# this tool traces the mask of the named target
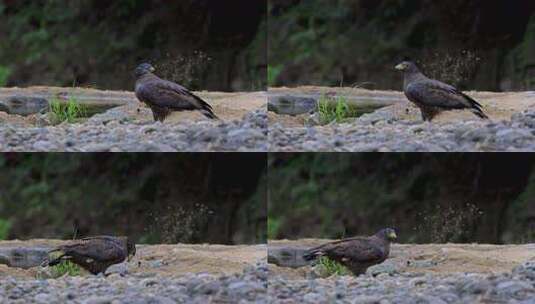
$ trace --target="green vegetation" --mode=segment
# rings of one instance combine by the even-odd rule
[[[77,122],[80,118],[87,117],[87,111],[84,105],[80,104],[76,98],[70,97],[66,103],[61,102],[57,99],[53,99],[50,104],[50,111],[53,115],[54,119],[53,124],[58,124],[64,122],[72,123]]]
[[[280,65],[275,66],[269,65],[268,64],[268,69],[267,78],[268,86],[275,86],[276,84],[276,80],[278,76],[282,71],[282,66]]]
[[[227,5],[207,3],[200,4],[198,0],[170,1],[162,8],[162,1],[132,0],[118,0],[112,1],[90,0],[78,1],[59,0],[55,1],[0,1],[0,28],[9,30],[0,30],[0,40],[5,47],[0,48],[0,64],[7,63],[12,70],[7,83],[14,86],[45,85],[70,86],[73,79],[81,86],[88,86],[106,89],[132,89],[133,70],[140,61],[149,61],[155,64],[163,75],[192,89],[219,90],[240,90],[265,88],[265,39],[255,39],[267,35],[259,28],[266,16],[266,5],[259,1],[237,0]],[[199,51],[212,61],[205,60],[196,66]],[[240,26],[236,28],[229,18],[241,20]],[[186,64],[172,66],[177,62]],[[0,70],[0,85],[3,83]]]
[[[336,97],[335,99],[322,95],[318,102],[318,112],[320,116],[320,124],[327,124],[334,121],[338,123],[342,122],[349,118],[358,116],[358,112],[350,107],[347,103],[346,99],[342,96]]]
[[[0,240],[6,240],[8,236],[10,228],[11,228],[11,223],[9,220],[1,219],[0,220]]]
[[[51,274],[53,278],[57,278],[65,275],[72,276],[79,276],[81,273],[82,269],[77,265],[69,261],[64,261],[52,267],[51,268]]]
[[[529,25],[531,12],[520,1],[503,4],[467,0],[436,1],[432,0],[390,1],[343,0],[335,1],[318,0],[294,1],[270,0],[269,4],[270,22],[268,61],[270,65],[283,67],[281,71],[270,79],[270,86],[321,85],[336,86],[362,82],[374,82],[374,89],[401,89],[401,76],[393,70],[394,64],[407,57],[430,69],[425,71],[427,76],[438,77],[447,76],[442,80],[451,81],[462,88],[482,90],[500,90],[504,82],[513,82],[508,89],[534,89],[532,68],[535,57],[533,47],[535,16]],[[511,20],[507,25],[497,27],[493,20]]]
[[[325,274],[326,276],[337,275],[339,276],[344,275],[351,275],[351,272],[344,266],[339,263],[328,258],[328,257],[323,256],[318,259],[317,263],[318,267],[321,267],[318,272]]]
[[[268,236],[267,234],[268,239],[275,239],[277,234],[278,229],[279,231],[280,222],[278,219],[274,218],[270,218],[269,217],[267,226],[267,230]]]
[[[8,67],[2,66],[0,66],[0,86],[4,86],[8,83],[7,82],[9,75],[10,77],[11,71]]]

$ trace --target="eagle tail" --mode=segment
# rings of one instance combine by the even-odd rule
[[[220,120],[219,119],[213,112],[212,109],[208,109],[204,108],[199,111],[205,116],[210,119],[216,119]]]
[[[209,104],[205,101],[199,97],[193,94],[191,95],[197,100],[200,105],[200,107],[199,111],[205,116],[210,119],[218,119],[219,121],[219,118],[214,114],[213,109],[210,104]]]
[[[475,115],[481,118],[482,119],[489,119],[489,117],[484,113],[483,112],[480,108],[474,108],[470,110],[472,111],[471,112]]]
[[[42,266],[44,267],[47,266],[51,267],[56,265],[60,264],[65,256],[65,254],[63,254],[58,257],[52,260],[45,259],[41,265]]]
[[[309,250],[303,254],[303,259],[306,261],[312,261],[318,258],[318,257],[323,255],[321,251],[313,250]]]
[[[470,109],[473,114],[483,119],[489,119],[489,118],[482,110],[482,105],[472,98],[467,95],[463,93],[460,94],[469,101],[471,105],[471,109]]]

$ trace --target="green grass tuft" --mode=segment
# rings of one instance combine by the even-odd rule
[[[278,76],[279,76],[282,71],[282,67],[281,65],[271,66],[273,65],[268,65],[267,71],[267,75],[268,85],[269,86],[271,87],[276,85],[276,81]]]
[[[7,239],[11,226],[11,222],[8,220],[0,219],[0,240],[3,240]]]
[[[72,97],[65,103],[61,103],[58,99],[53,99],[50,104],[50,111],[54,114],[55,120],[53,123],[58,124],[64,122],[73,123],[80,118],[87,117],[87,109],[83,105],[79,104],[76,98]]]
[[[323,95],[320,98],[318,104],[318,111],[320,118],[320,124],[327,124],[335,121],[339,123],[349,118],[358,116],[358,112],[350,107],[349,106],[345,98],[341,96],[336,98],[335,103],[333,103],[333,98],[327,97]]]
[[[268,217],[267,229],[268,239],[276,239],[279,229],[281,225],[281,221],[279,219],[269,218]]]
[[[323,256],[318,259],[318,264],[322,269],[320,270],[328,276],[335,275],[350,275],[351,273],[347,268],[339,263],[328,258],[328,257]]]
[[[61,263],[52,267],[51,268],[51,273],[52,277],[57,278],[62,276],[66,274],[68,274],[68,276],[77,276],[81,274],[81,268],[77,265],[69,261],[65,261]]]
[[[2,66],[0,66],[0,86],[5,86],[7,83],[7,81],[11,73],[11,71],[8,67]]]

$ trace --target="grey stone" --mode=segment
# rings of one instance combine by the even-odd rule
[[[391,263],[384,262],[384,263],[372,266],[367,269],[366,274],[373,276],[376,276],[380,274],[385,274],[392,275],[398,273],[398,266]]]
[[[47,100],[43,98],[27,96],[12,96],[7,98],[2,104],[0,108],[3,112],[5,109],[7,113],[25,116],[33,114],[46,112],[49,108],[49,104]]]
[[[512,272],[514,275],[529,279],[530,280],[535,281],[535,261],[528,261],[523,264],[518,266],[514,268]]]
[[[303,299],[305,303],[326,303],[327,301],[327,299],[323,295],[313,292],[309,293],[308,293],[303,296]]]

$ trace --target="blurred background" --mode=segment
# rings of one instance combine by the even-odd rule
[[[425,74],[456,85],[463,89],[499,91],[522,90],[535,90],[535,0],[439,0],[269,0],[268,77],[270,86],[322,85],[327,86],[356,86],[374,89],[387,89],[402,90],[402,76],[392,68],[403,59],[411,59],[419,64]]]
[[[264,90],[266,83],[266,65],[267,5],[266,0],[182,0],[178,1],[156,0],[118,0],[114,1],[86,0],[69,1],[65,0],[0,0],[0,86],[28,86],[33,85],[94,87],[102,89],[133,90],[134,82],[133,69],[140,63],[147,61],[156,65],[160,76],[176,81],[192,89],[229,91],[240,90]]]
[[[535,242],[535,154],[452,153],[304,153],[300,154],[270,154],[268,161],[269,178],[268,189],[268,239],[329,238],[333,239],[358,235],[370,235],[384,227],[393,227],[398,229],[399,242],[428,243],[458,242],[463,243],[518,243]]]
[[[220,153],[186,153],[160,154],[156,153],[102,154],[73,153],[63,154],[26,154],[0,154],[0,239],[60,238],[65,239],[101,234],[124,235],[133,236],[138,243],[214,243],[229,244],[266,242],[266,154],[257,153],[230,154]]]

